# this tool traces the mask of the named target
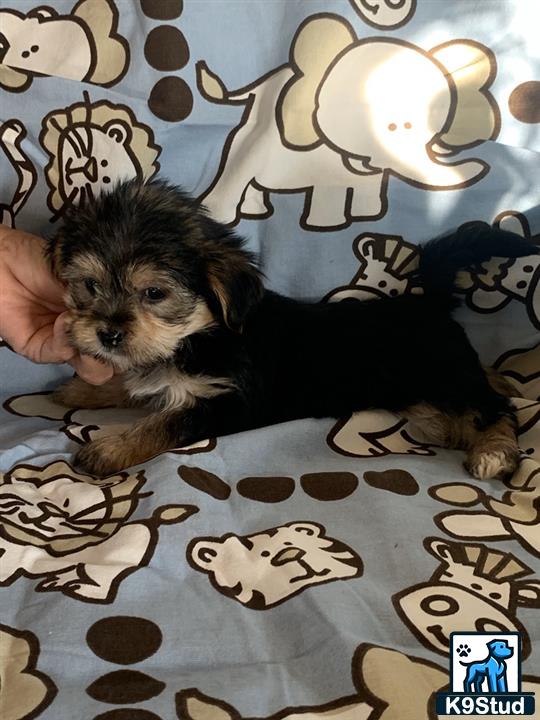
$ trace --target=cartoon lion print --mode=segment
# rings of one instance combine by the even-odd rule
[[[83,92],[84,100],[68,107],[52,111],[44,118],[40,140],[50,159],[45,169],[45,176],[50,189],[47,202],[55,216],[61,215],[68,207],[79,205],[92,198],[117,180],[129,178],[149,179],[160,169],[157,160],[161,150],[154,142],[154,136],[150,127],[138,122],[130,108],[126,106],[103,101],[91,103],[87,92]]]
[[[161,524],[181,522],[198,510],[192,505],[160,506],[150,518],[127,522],[141,500],[153,493],[140,493],[146,479],[141,471],[136,475],[119,474],[98,483],[88,476],[76,473],[65,461],[57,461],[43,467],[19,465],[0,479],[0,586],[9,585],[22,576],[40,580],[37,591],[60,591],[69,596],[91,602],[112,602],[119,584],[128,574],[149,563],[158,540],[158,528]]]
[[[294,522],[283,526],[269,529],[253,535],[241,536],[232,533],[219,538],[195,538],[189,545],[187,551],[188,560],[192,567],[209,575],[212,585],[220,592],[252,609],[264,610],[283,602],[313,585],[360,577],[363,571],[362,561],[355,551],[340,541],[327,536],[323,526],[310,522]]]

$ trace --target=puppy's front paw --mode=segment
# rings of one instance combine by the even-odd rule
[[[57,387],[51,394],[51,399],[57,404],[68,407],[72,407],[76,406],[75,397],[74,382],[77,378],[74,378]]]
[[[56,403],[68,407],[74,408],[95,409],[103,406],[103,399],[95,386],[90,385],[78,377],[74,377],[54,390],[50,398]]]
[[[121,436],[117,435],[102,438],[92,441],[81,448],[75,455],[75,465],[87,473],[97,477],[105,477],[117,473],[125,468],[125,459],[119,449],[122,443]]]

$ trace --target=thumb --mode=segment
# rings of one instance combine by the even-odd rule
[[[93,385],[101,385],[110,380],[113,376],[113,370],[111,366],[107,364],[88,356],[77,354],[69,360],[69,364],[73,367],[81,379]]]
[[[37,357],[38,362],[52,363],[67,362],[76,354],[76,350],[69,345],[67,337],[66,328],[68,320],[68,312],[63,312],[57,316],[52,326],[44,326],[39,334],[44,336],[41,343]],[[34,333],[33,340],[37,338],[38,334]]]
[[[62,355],[61,359],[69,363],[83,380],[94,385],[99,385],[103,384],[112,378],[113,374],[112,366],[88,356],[82,355],[69,345],[67,333],[67,328],[70,322],[69,313],[65,312],[58,317],[54,327],[55,342],[56,350],[60,360],[60,355]]]
[[[81,355],[77,354],[69,360],[69,363],[76,373],[81,378],[91,385],[102,385],[112,378],[114,373],[112,367],[100,361],[85,355]]]

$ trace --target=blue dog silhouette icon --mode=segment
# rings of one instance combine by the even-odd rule
[[[467,670],[463,688],[465,693],[482,693],[482,685],[487,678],[488,685],[487,693],[499,693],[508,692],[507,683],[507,669],[505,660],[513,656],[514,649],[508,646],[507,640],[495,639],[487,643],[488,655],[484,660],[467,663],[460,660],[460,664],[468,668]]]

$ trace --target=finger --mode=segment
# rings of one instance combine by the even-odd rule
[[[69,345],[65,331],[65,319],[64,314],[57,316],[45,317],[41,326],[34,327],[30,325],[27,327],[23,325],[25,337],[23,341],[12,338],[15,351],[20,353],[34,362],[41,363],[57,363],[68,362],[77,352]],[[10,340],[9,333],[6,339]]]
[[[67,332],[71,319],[68,312],[64,312],[57,319],[55,323],[55,329],[56,347],[58,354],[65,354],[65,359],[76,371],[81,378],[90,384],[99,385],[103,384],[112,378],[113,374],[113,370],[111,366],[91,357],[82,355],[74,350],[68,343],[68,336]]]
[[[76,350],[70,344],[68,340],[67,329],[69,321],[69,312],[62,312],[56,319],[54,323],[52,337],[48,346],[48,354],[52,359],[46,361],[51,362],[67,362],[76,355]]]
[[[101,385],[110,380],[113,376],[113,368],[109,365],[90,357],[78,354],[68,361],[69,363],[83,380],[94,385]]]
[[[2,262],[9,271],[17,285],[35,299],[39,299],[41,303],[52,311],[61,312],[64,307],[63,296],[65,289],[61,282],[52,275],[46,256],[46,241],[42,238],[21,231],[0,227],[0,255]]]

